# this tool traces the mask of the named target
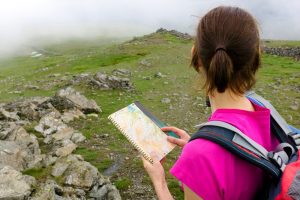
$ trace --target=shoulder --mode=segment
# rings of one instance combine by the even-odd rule
[[[182,151],[182,153],[180,157],[199,158],[208,157],[208,158],[212,158],[212,160],[213,160],[217,159],[215,158],[216,154],[215,153],[227,154],[231,154],[230,153],[219,145],[215,143],[208,140],[202,139],[196,139],[186,144]],[[215,156],[212,156],[213,153]]]

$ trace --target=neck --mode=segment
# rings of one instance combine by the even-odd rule
[[[254,111],[254,109],[250,101],[246,98],[244,94],[236,94],[231,91],[228,89],[224,91],[226,92],[220,93],[216,92],[218,91],[213,92],[213,94],[209,95],[209,97],[211,105],[212,113],[216,111],[218,109],[240,109],[250,111]]]

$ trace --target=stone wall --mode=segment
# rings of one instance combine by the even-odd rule
[[[300,61],[300,47],[269,47],[264,47],[263,50],[265,53],[273,55],[281,56],[292,57],[296,59],[298,61]]]

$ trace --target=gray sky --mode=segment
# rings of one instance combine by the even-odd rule
[[[88,38],[97,36],[118,37],[141,35],[152,32],[161,27],[171,29],[175,29],[193,34],[199,19],[193,15],[201,17],[210,9],[220,5],[232,5],[244,8],[251,12],[258,20],[263,38],[274,39],[283,39],[300,40],[300,0],[235,0],[163,0],[0,0],[0,56],[9,54],[29,45],[34,45],[35,41],[42,40],[56,41],[71,38]]]

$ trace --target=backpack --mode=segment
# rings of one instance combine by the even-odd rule
[[[264,147],[257,143],[239,130],[239,129],[225,122],[219,121],[210,121],[199,125],[199,130],[191,137],[190,141],[200,138],[209,140],[220,145],[235,155],[264,170],[270,181],[263,190],[258,193],[257,199],[296,200],[300,200],[300,156],[299,152],[300,146],[300,131],[294,127],[288,125],[284,119],[279,114],[276,110],[270,103],[260,96],[253,92],[246,93],[247,98],[254,103],[267,108],[271,110],[271,131],[276,137],[280,143],[274,151],[268,152]]]

